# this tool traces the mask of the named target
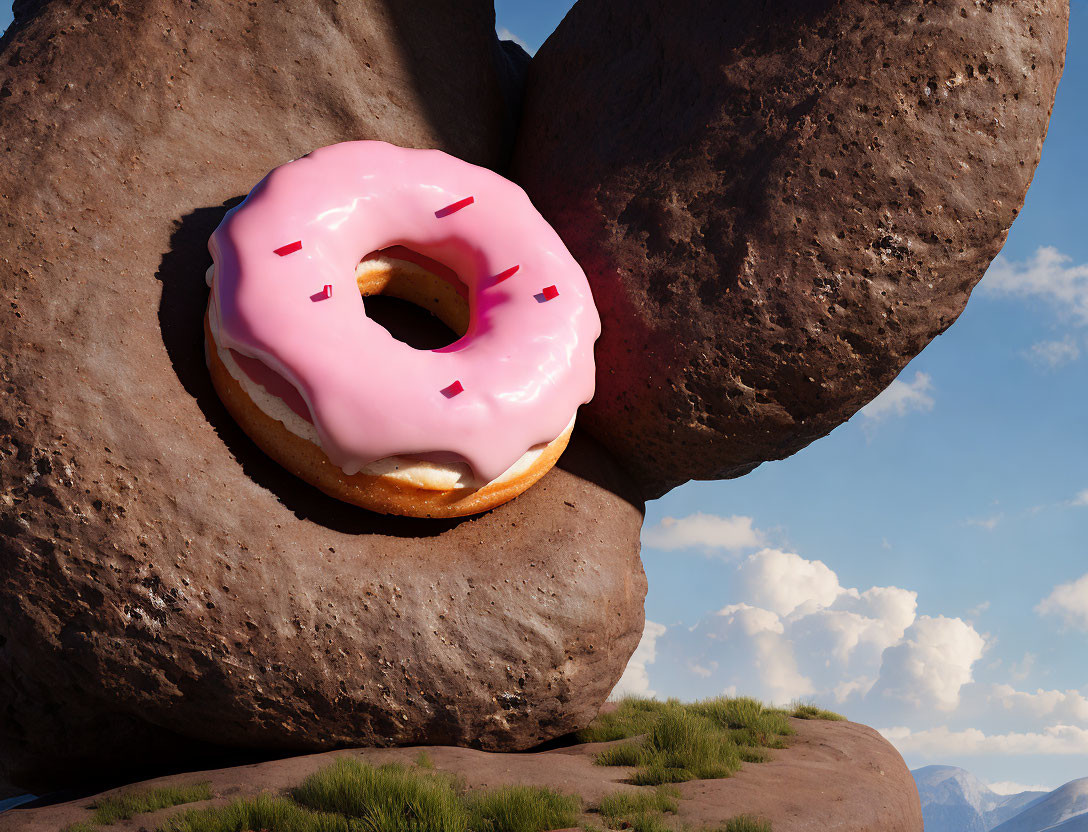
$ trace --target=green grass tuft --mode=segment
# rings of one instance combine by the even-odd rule
[[[738,754],[742,762],[749,763],[760,763],[767,762],[771,759],[771,755],[766,752],[763,748],[740,745],[738,748]]]
[[[302,807],[290,799],[263,794],[255,798],[236,801],[226,806],[184,812],[169,819],[160,827],[159,832],[247,832],[251,830],[273,830],[277,832],[362,832],[361,827],[343,816],[314,812]]]
[[[833,721],[842,721],[846,719],[844,716],[809,703],[795,703],[792,707],[790,716],[800,719],[815,719]]]
[[[576,825],[581,809],[580,798],[541,788],[511,786],[466,794],[459,780],[446,773],[392,764],[375,767],[352,757],[340,757],[331,765],[309,776],[285,798],[265,794],[253,799],[238,800],[227,806],[187,812],[169,819],[158,832],[247,832],[252,829],[273,832],[539,832]]]
[[[656,785],[698,779],[725,778],[741,767],[741,760],[738,745],[710,719],[680,707],[670,707],[663,710],[640,743],[626,743],[601,752],[595,760],[599,765],[632,765],[637,767],[629,781],[637,785]]]
[[[740,815],[729,820],[719,828],[718,832],[772,832],[772,828],[769,822],[750,815]]]
[[[640,742],[632,742],[619,744],[598,753],[595,758],[596,764],[604,766],[640,766],[648,759],[644,751],[644,745]]]
[[[99,832],[99,828],[90,822],[84,821],[73,823],[63,827],[62,832]]]
[[[654,791],[618,792],[607,796],[601,800],[598,809],[602,817],[610,824],[624,819],[629,815],[647,812],[674,813],[678,810],[680,794],[675,788],[660,787]]]
[[[519,786],[503,786],[495,789],[468,795],[466,803],[471,817],[470,826],[472,832],[535,832],[572,827],[577,823],[581,808],[581,800],[578,796],[562,794],[546,788]]]
[[[375,767],[353,758],[341,757],[330,766],[311,775],[290,794],[298,804],[316,811],[336,814],[361,820],[363,828],[377,832],[415,832],[419,830],[442,830],[446,832],[468,832],[469,815],[453,779],[440,773],[424,774],[397,764],[391,764]]]
[[[434,764],[429,754],[425,751],[420,751],[415,758],[414,763],[418,768],[427,769],[434,769]]]
[[[786,711],[765,707],[756,700],[745,697],[731,699],[722,697],[686,704],[674,699],[663,701],[629,698],[621,700],[615,710],[602,716],[578,735],[587,742],[639,737],[636,741],[616,745],[599,753],[594,760],[599,765],[635,767],[630,782],[639,785],[653,785],[690,780],[729,777],[745,762],[763,762],[770,758],[765,749],[786,747],[788,736],[794,733]]]
[[[628,817],[625,821],[625,826],[620,828],[631,830],[633,832],[673,832],[670,826],[666,823],[661,815],[650,813],[638,813]]]
[[[695,713],[703,715],[713,720],[718,726],[729,730],[734,741],[741,745],[756,747],[783,748],[787,745],[784,738],[795,733],[789,723],[787,714],[780,710],[766,707],[754,699],[744,697],[735,699],[721,698],[709,699],[693,703],[687,707]]]
[[[173,786],[130,792],[104,798],[93,804],[94,814],[88,825],[110,825],[120,820],[127,820],[137,815],[156,811],[168,807],[211,799],[213,795],[209,783],[201,783],[188,786]]]
[[[577,740],[584,743],[613,741],[646,733],[665,709],[679,703],[677,699],[664,702],[632,696],[620,699],[615,710],[598,716],[587,728],[577,732]]]
[[[675,708],[664,711],[643,742],[643,761],[630,780],[637,785],[654,785],[698,779],[714,779],[727,777],[740,768],[741,762],[738,745],[709,718],[684,708]]]

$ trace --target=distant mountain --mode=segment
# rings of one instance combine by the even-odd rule
[[[1041,799],[1034,801],[1017,814],[994,828],[992,832],[1088,832],[1088,777],[1070,782],[1051,792]]]
[[[1088,815],[1079,815],[1055,826],[1050,827],[1046,832],[1086,832],[1088,829]]]
[[[989,832],[1054,793],[1031,791],[1013,795],[999,795],[971,773],[961,768],[935,765],[913,770],[921,801],[926,832]],[[1070,827],[1061,832],[1081,832]],[[1002,832],[1015,832],[1004,828]],[[1026,828],[1016,832],[1029,832]],[[1031,828],[1031,832],[1041,832]]]
[[[993,829],[1009,819],[1019,815],[1047,797],[1050,793],[1038,791],[1028,791],[1008,796],[1008,800],[1003,803],[988,816],[988,821],[994,824]]]

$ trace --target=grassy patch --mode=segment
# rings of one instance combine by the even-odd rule
[[[667,832],[669,828],[663,817],[665,813],[675,813],[678,809],[679,793],[674,789],[667,787],[660,787],[653,791],[631,792],[620,792],[607,796],[601,800],[598,811],[608,827],[612,829],[631,829],[637,832]]]
[[[330,766],[311,775],[290,794],[296,803],[313,810],[362,820],[362,828],[392,832],[415,830],[447,830],[451,832],[468,832],[469,814],[453,779],[443,774],[423,774],[396,764],[375,767],[353,758],[341,757]]]
[[[615,710],[602,716],[578,735],[582,741],[606,741],[641,736],[638,740],[617,745],[598,754],[595,761],[599,765],[636,767],[630,781],[640,786],[727,777],[739,769],[743,762],[762,762],[769,758],[765,749],[786,747],[786,737],[794,733],[785,711],[766,707],[753,698],[715,698],[686,704],[674,699],[663,701],[629,698],[621,700]]]
[[[414,763],[418,768],[429,769],[434,769],[434,765],[432,759],[426,751],[420,751],[415,758]]]
[[[624,821],[624,825],[620,827],[612,827],[630,830],[633,832],[673,832],[672,828],[665,822],[662,815],[648,812],[632,814]]]
[[[218,807],[184,813],[169,820],[158,832],[242,832],[246,830],[268,830],[272,832],[538,832],[572,826],[577,822],[581,806],[580,798],[541,788],[512,786],[467,793],[455,777],[420,766],[410,768],[396,764],[375,767],[354,758],[342,757],[329,766],[308,777],[286,797],[261,796]]]
[[[226,806],[200,810],[191,810],[170,818],[160,827],[159,832],[242,832],[246,830],[273,830],[277,832],[362,832],[362,827],[343,816],[310,811],[289,799],[263,794],[255,798],[236,801]]]
[[[90,822],[82,821],[65,826],[60,832],[99,832],[99,828]]]
[[[719,828],[718,832],[772,832],[772,828],[769,822],[750,815],[741,815],[731,819]]]
[[[647,733],[663,711],[679,702],[676,700],[661,701],[631,696],[622,698],[614,711],[600,714],[588,727],[576,733],[578,741],[584,743],[613,741]]]
[[[697,829],[673,820],[668,820],[667,815],[676,813],[679,808],[680,792],[673,787],[661,786],[652,791],[621,792],[610,795],[603,799],[597,809],[608,830],[630,830],[634,832],[709,832],[772,832],[769,822],[749,815],[737,816],[716,827],[701,827]],[[605,832],[601,828],[587,824],[582,827],[587,832]]]
[[[739,698],[719,698],[704,700],[685,706],[693,712],[711,719],[716,725],[730,732],[730,736],[738,745],[756,748],[785,748],[787,743],[784,738],[795,733],[789,723],[787,714],[780,710],[766,707],[754,699],[743,697]]]
[[[808,703],[795,703],[791,708],[790,716],[800,719],[815,719],[833,721],[841,721],[846,720],[844,716]]]
[[[641,757],[638,768],[630,780],[637,785],[654,785],[700,779],[713,779],[727,777],[740,768],[741,762],[738,745],[710,718],[682,708],[665,711],[641,743]]]
[[[90,821],[82,823],[83,828],[76,824],[66,828],[65,832],[87,832],[99,825],[110,825],[120,820],[125,820],[138,815],[177,805],[211,799],[212,795],[210,784],[200,783],[195,785],[165,787],[124,793],[100,799],[92,806],[94,813]]]
[[[611,822],[622,821],[626,816],[643,812],[674,813],[678,810],[680,794],[677,790],[666,787],[662,787],[652,791],[626,792],[618,792],[607,796],[601,800],[598,809],[604,820]]]
[[[506,786],[469,795],[467,801],[472,832],[535,832],[572,827],[577,823],[581,808],[581,800],[578,796],[562,794],[542,787]]]

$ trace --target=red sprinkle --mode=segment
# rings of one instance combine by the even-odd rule
[[[332,298],[332,284],[325,284],[321,291],[315,293],[310,296],[311,301],[316,302]]]
[[[462,384],[458,379],[447,387],[441,390],[442,394],[447,398],[451,398],[461,393],[464,389]]]
[[[300,240],[288,244],[274,250],[274,253],[282,257],[298,251],[302,248],[302,242]]]
[[[474,197],[468,196],[441,209],[435,212],[436,218],[443,218],[450,215],[463,208],[474,203]]]
[[[516,265],[501,272],[494,277],[494,282],[497,283],[501,282],[514,275],[519,270],[520,266],[519,265]]]
[[[546,287],[541,291],[543,296],[546,300],[550,300],[558,297],[559,293],[558,288],[554,285]]]

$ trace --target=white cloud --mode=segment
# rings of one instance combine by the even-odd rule
[[[497,35],[500,40],[509,40],[515,42],[531,55],[535,54],[535,50],[528,45],[525,41],[506,27],[497,27]]]
[[[1072,724],[1088,728],[1088,697],[1076,690],[1050,690],[1038,689],[1034,692],[1018,691],[1006,684],[997,684],[990,687],[989,698],[992,704],[1006,712],[1011,717],[1032,722],[1047,720],[1064,724]]]
[[[1054,369],[1076,360],[1080,357],[1080,348],[1078,342],[1070,334],[1062,339],[1038,342],[1027,351],[1026,355],[1032,362],[1050,369]]]
[[[853,621],[851,640],[849,644],[850,652],[861,645],[872,644],[872,657],[874,661],[888,647],[898,642],[916,619],[917,593],[895,587],[873,587],[860,593],[855,589],[845,589],[828,612],[828,616],[836,618],[840,622]],[[841,626],[836,628],[840,632],[844,632]]]
[[[1030,674],[1036,657],[1028,651],[1018,663],[1007,660],[995,662],[986,675],[1002,672],[1008,684],[974,680],[989,647],[988,637],[967,620],[934,614],[918,616],[918,596],[914,591],[892,586],[845,587],[828,563],[767,546],[727,567],[721,606],[690,627],[648,623],[641,645],[616,691],[692,699],[721,695],[750,695],[778,705],[798,700],[817,702],[868,724],[901,726],[882,732],[904,752],[935,763],[966,755],[1088,755],[1088,690],[1019,690],[1013,685]],[[1045,611],[1069,614],[1070,597],[1080,599],[1077,586],[1088,583],[1088,576],[1054,590]],[[970,613],[977,616],[990,606],[983,600]]]
[[[740,599],[705,617],[690,629],[672,628],[664,639],[653,673],[655,686],[686,699],[717,695],[732,688],[779,704],[806,697],[837,702],[862,700],[881,677],[882,657],[888,649],[901,642],[916,620],[917,593],[896,587],[844,588],[833,570],[821,561],[805,559],[797,554],[769,548],[753,554],[737,565],[737,580],[731,583]],[[883,689],[894,690],[893,680],[884,680]]]
[[[1035,611],[1041,615],[1053,615],[1059,617],[1066,627],[1088,631],[1088,573],[1076,580],[1056,586],[1050,595],[1035,607]]]
[[[682,518],[665,517],[655,526],[643,530],[642,539],[644,545],[657,549],[670,550],[693,547],[734,551],[759,546],[762,541],[762,534],[753,527],[753,518],[743,516],[720,516],[711,514],[695,513]]]
[[[989,600],[985,600],[968,610],[968,615],[972,617],[977,617],[988,610],[992,604]]]
[[[978,527],[992,532],[1003,519],[1004,515],[999,513],[985,518],[971,518],[967,520],[967,525]]]
[[[989,789],[993,792],[999,795],[1012,795],[1030,791],[1048,792],[1054,790],[1055,787],[1050,785],[1029,785],[1011,781],[999,781],[987,784]]]
[[[1088,488],[1078,493],[1071,502],[1074,506],[1084,507],[1088,506]]]
[[[812,682],[800,669],[789,639],[784,637],[785,628],[780,618],[773,612],[742,603],[726,607],[697,626],[697,638],[702,638],[724,673],[701,677],[719,684],[719,690],[742,689],[748,692],[758,687],[758,695],[775,703],[784,703],[817,692]]]
[[[952,711],[959,705],[960,689],[972,680],[972,667],[981,657],[986,648],[985,639],[968,623],[958,618],[920,616],[908,629],[900,642],[884,651],[879,680],[874,690],[882,695],[903,700],[919,708],[931,707],[945,711]]]
[[[1025,261],[1015,262],[999,256],[995,259],[982,283],[986,290],[994,294],[1040,298],[1056,307],[1063,316],[1072,316],[1079,324],[1088,324],[1088,264],[1070,265],[1073,259],[1050,246],[1044,246],[1037,249],[1033,256]]]
[[[934,389],[929,374],[918,371],[909,383],[898,378],[860,411],[861,415],[871,422],[878,422],[891,415],[903,416],[914,411],[930,411],[936,403],[930,393]]]
[[[656,642],[668,629],[663,625],[646,619],[642,637],[620,679],[608,698],[617,698],[627,695],[635,695],[647,697],[655,697],[655,692],[650,687],[647,665],[652,664],[656,659]]]
[[[746,593],[746,598],[754,605],[771,611],[780,616],[788,616],[800,607],[805,606],[813,609],[830,606],[843,591],[834,572],[821,561],[809,561],[795,554],[773,549],[765,549],[751,556],[740,565],[739,571]]]
[[[921,730],[913,730],[907,727],[879,728],[881,734],[896,746],[901,753],[917,753],[935,759],[947,758],[954,755],[984,756],[1042,754],[1065,755],[1088,755],[1088,728],[1065,725],[1052,725],[1035,732],[1013,732],[1001,734],[989,734],[974,728],[956,731],[945,726]]]
[[[778,615],[771,611],[752,606],[746,603],[727,605],[714,614],[728,621],[729,626],[737,628],[744,635],[750,637],[766,633],[771,633],[781,635],[784,631],[784,627]],[[720,640],[724,638],[721,631],[712,630],[707,633],[707,637],[712,640]]]

